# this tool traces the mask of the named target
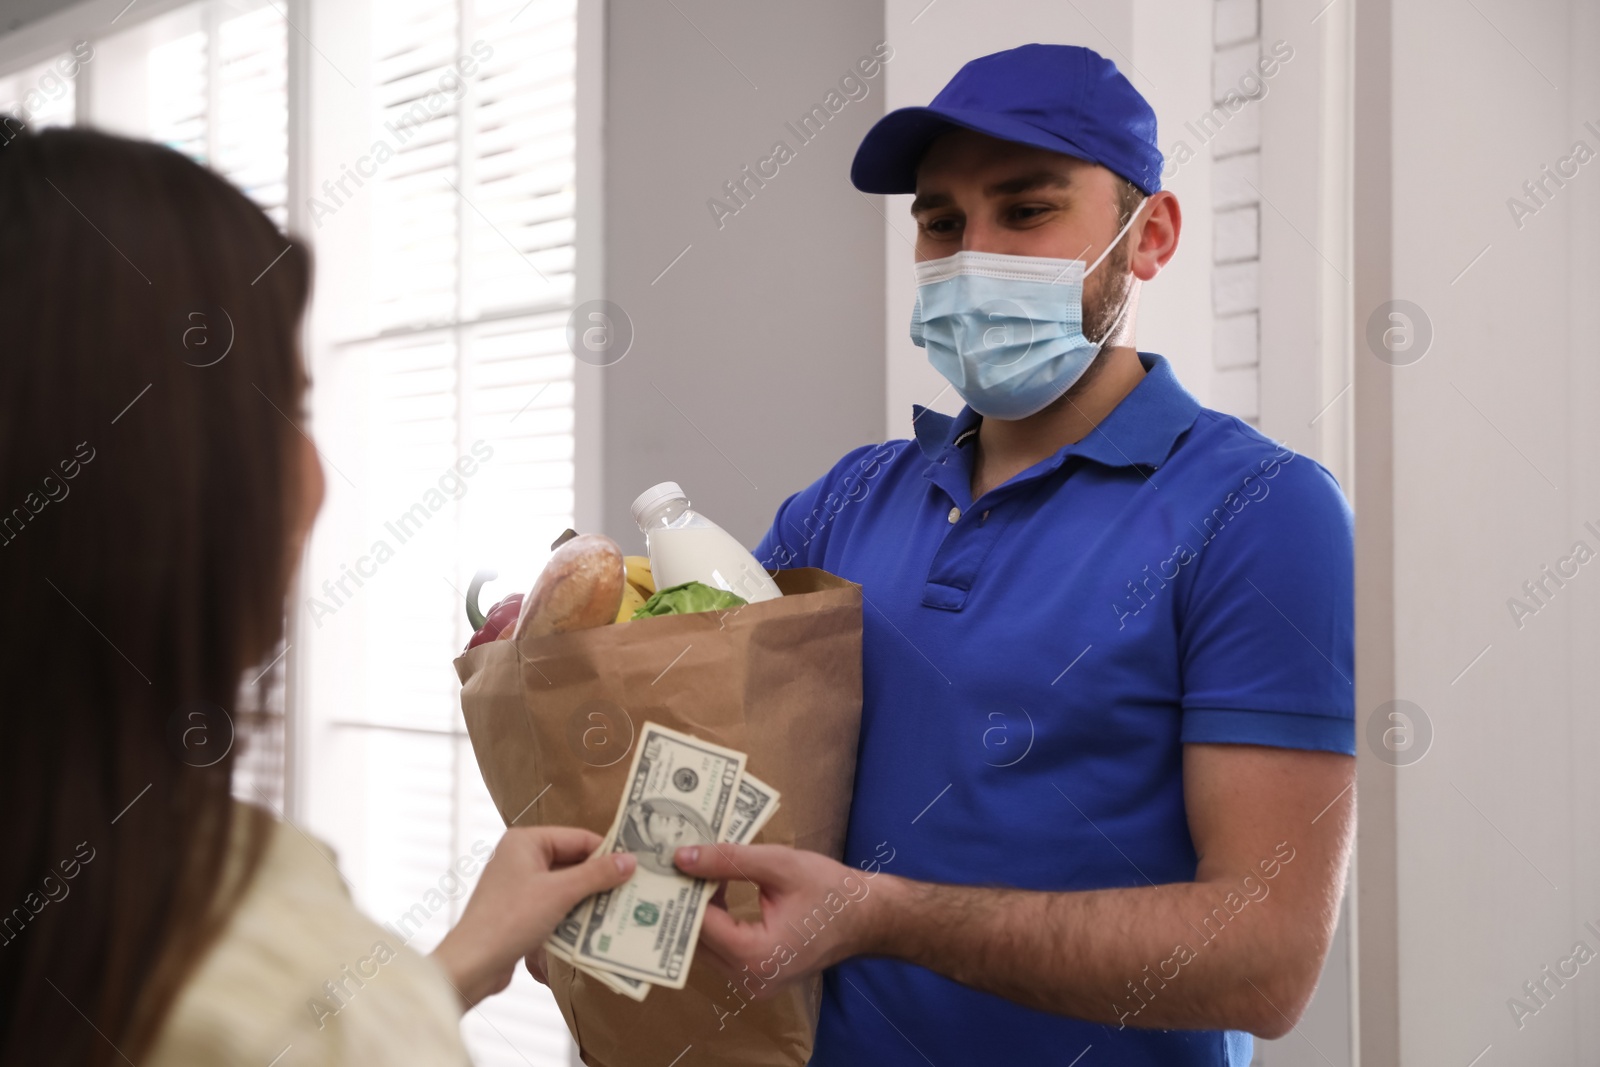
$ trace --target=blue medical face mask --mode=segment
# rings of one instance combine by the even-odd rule
[[[911,341],[927,350],[930,363],[953,385],[969,406],[985,417],[1014,420],[1035,414],[1066,393],[1091,365],[1105,339],[1091,341],[1082,334],[1082,298],[1085,279],[1121,241],[1139,215],[1137,208],[1103,254],[1091,265],[1075,260],[968,251],[915,264],[918,295],[911,322]],[[1119,323],[1130,299],[1126,297],[1116,319]]]

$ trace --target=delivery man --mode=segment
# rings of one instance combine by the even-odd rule
[[[1336,924],[1354,828],[1353,516],[1330,472],[1233,417],[1200,406],[1162,356],[1133,348],[1138,295],[1177,251],[1182,216],[1174,194],[1161,191],[1155,113],[1110,61],[1085,48],[1033,44],[970,61],[930,104],[888,113],[861,142],[850,177],[864,193],[915,192],[917,298],[910,334],[966,403],[954,418],[917,406],[913,438],[857,448],[781,506],[756,555],[778,567],[818,566],[862,585],[864,697],[857,772],[844,861],[777,846],[680,848],[678,866],[700,876],[758,882],[764,896],[761,922],[741,923],[713,907],[700,948],[750,994],[827,969],[814,1065],[1114,1064],[1120,1066],[1247,1065],[1254,1036],[1287,1035],[1311,999]]]

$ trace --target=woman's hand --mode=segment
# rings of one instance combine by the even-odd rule
[[[637,864],[632,854],[591,855],[601,843],[601,836],[582,828],[510,828],[500,840],[458,922],[432,954],[462,998],[464,1010],[508,986],[517,960],[539,951],[560,920],[583,898],[627,881]]]

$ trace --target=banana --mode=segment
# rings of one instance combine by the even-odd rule
[[[628,582],[646,599],[657,592],[648,556],[625,556],[624,560]]]
[[[631,583],[624,583],[621,602],[614,623],[620,623],[629,621],[636,610],[644,606],[646,599]]]

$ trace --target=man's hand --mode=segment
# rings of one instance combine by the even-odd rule
[[[877,889],[889,876],[871,877],[819,854],[778,845],[721,845],[678,848],[674,861],[685,873],[712,880],[734,879],[752,882],[760,887],[761,919],[755,922],[739,922],[720,906],[709,907],[700,934],[700,949],[728,975],[745,978],[746,970],[766,983],[751,992],[769,994],[778,987],[808,976],[848,957],[873,953],[882,912]]]
[[[591,831],[575,828],[510,828],[501,839],[459,921],[432,954],[460,995],[465,1009],[504,989],[510,982],[517,959],[538,951],[560,921],[580,899],[622,883],[633,873],[635,862],[632,854],[594,855],[602,839]]]
[[[707,846],[678,850],[678,867],[701,878],[749,880],[760,887],[761,921],[742,924],[717,907],[707,912],[700,940],[710,959],[753,995],[813,973],[854,955],[897,958],[1033,1009],[1121,1027],[1246,1030],[1266,1039],[1290,1033],[1311,998],[1334,931],[1354,833],[1354,759],[1347,755],[1249,745],[1192,743],[1184,746],[1185,799],[1198,862],[1195,880],[1078,891],[1042,891],[919,882],[883,873],[871,877],[824,857],[779,846]]]

